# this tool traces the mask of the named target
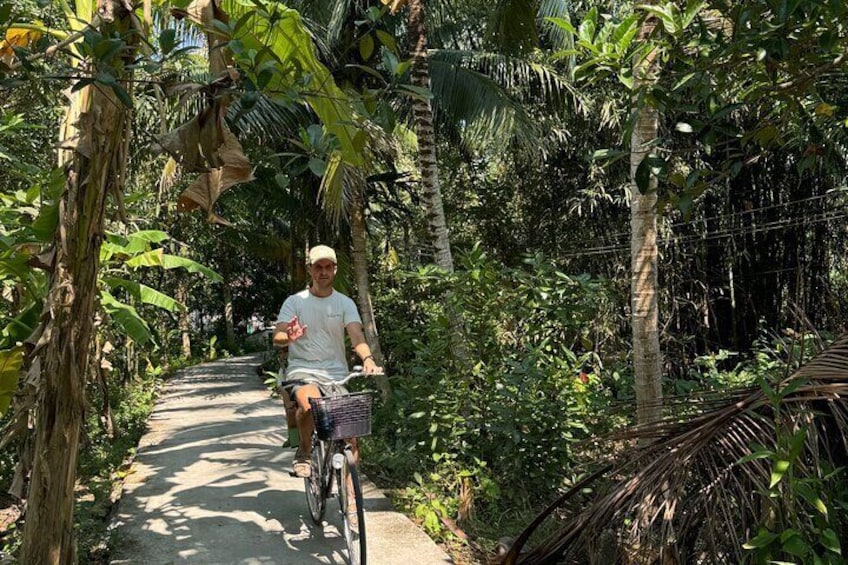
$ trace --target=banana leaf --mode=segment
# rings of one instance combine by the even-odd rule
[[[106,277],[102,280],[113,290],[118,287],[123,288],[128,291],[133,298],[143,303],[153,305],[171,312],[183,311],[186,309],[185,305],[171,297],[159,291],[138,282],[117,277]]]
[[[190,259],[164,253],[160,248],[137,256],[127,261],[126,264],[130,267],[134,268],[143,266],[148,267],[158,266],[166,269],[183,268],[192,273],[199,273],[216,282],[220,282],[224,279],[219,274],[205,266]]]
[[[137,343],[143,345],[153,340],[149,326],[145,320],[141,317],[133,306],[125,304],[117,300],[112,294],[107,291],[103,290],[100,295],[101,303],[104,309],[115,324]]]

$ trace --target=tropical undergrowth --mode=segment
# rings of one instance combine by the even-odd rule
[[[573,488],[574,496],[537,529],[535,539],[556,538],[564,524],[575,525],[584,506],[627,485],[627,474],[638,470],[628,458],[643,462],[669,460],[663,452],[634,452],[636,435],[621,432],[633,425],[632,375],[626,361],[626,339],[619,335],[616,286],[588,275],[568,275],[542,256],[527,256],[523,267],[508,268],[475,249],[459,258],[456,272],[449,275],[427,267],[418,270],[384,269],[375,293],[393,395],[377,410],[374,435],[364,444],[369,475],[393,487],[394,498],[435,537],[452,543],[470,537],[476,550],[491,551],[502,536],[520,532],[541,509]],[[822,427],[804,422],[812,412],[784,408],[801,404],[785,398],[791,390],[776,385],[809,359],[817,335],[789,332],[779,335],[763,332],[752,351],[742,353],[720,350],[696,357],[686,377],[665,382],[672,412],[662,431],[669,433],[738,396],[760,392],[751,405],[757,432],[741,440],[732,467],[748,456],[745,500],[734,493],[714,497],[752,509],[731,539],[725,539],[725,555],[755,563],[790,557],[838,564],[846,501],[842,469],[809,451]],[[471,359],[465,367],[451,356],[451,326],[444,309],[449,299],[465,321],[464,337]],[[623,507],[614,517],[622,528],[613,528],[619,541],[608,545],[619,550],[637,511]],[[581,481],[610,464],[618,471],[600,473],[585,485]],[[579,537],[584,547],[574,563],[586,558],[587,538]],[[738,433],[710,428],[718,438]],[[639,489],[650,489],[656,480],[638,483]],[[601,527],[592,543],[605,537]],[[690,551],[706,551],[697,542]]]
[[[789,331],[758,342],[755,355],[732,368],[714,375],[727,379],[751,378],[753,386],[721,390],[703,390],[668,400],[666,417],[658,423],[625,428],[603,439],[606,446],[614,442],[627,445],[589,467],[580,488],[569,489],[523,530],[504,562],[508,564],[663,562],[690,563],[846,563],[843,552],[848,533],[848,490],[843,479],[848,458],[848,407],[844,400],[848,385],[848,335],[841,338],[811,360],[810,350],[821,351],[826,340],[816,333],[801,334]],[[547,530],[542,542],[529,542],[529,536],[543,524]]]
[[[115,406],[111,423],[105,421],[103,414],[95,411],[89,411],[83,433],[78,470],[78,492],[75,513],[75,526],[78,530],[77,538],[80,549],[80,560],[84,563],[95,563],[108,562],[108,546],[105,531],[112,507],[119,495],[122,483],[146,426],[147,419],[153,408],[157,390],[162,378],[162,368],[150,366],[136,378],[120,376],[115,380],[124,380],[121,386],[110,387],[108,391],[110,405]],[[90,387],[89,401],[92,407],[103,401],[103,391]]]
[[[629,391],[627,371],[603,365],[596,347],[614,331],[603,322],[611,318],[612,301],[606,282],[587,275],[568,275],[540,255],[527,257],[522,268],[508,268],[475,249],[459,258],[457,273],[449,275],[429,267],[414,271],[386,269],[378,292],[381,335],[388,357],[393,396],[377,411],[374,436],[365,444],[371,475],[386,479],[396,487],[395,496],[437,539],[468,533],[490,546],[508,524],[518,522],[577,477],[582,441],[619,425],[627,418],[618,414],[605,415],[606,409]],[[466,367],[450,356],[451,328],[445,312],[445,300],[450,300],[465,320],[464,339],[471,358]]]

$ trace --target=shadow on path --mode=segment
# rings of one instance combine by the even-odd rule
[[[261,357],[249,356],[209,363],[185,369],[168,382],[149,421],[149,432],[143,437],[131,473],[127,476],[113,529],[112,564],[286,564],[345,563],[336,500],[329,500],[326,521],[323,527],[314,526],[309,518],[301,479],[289,477],[294,450],[281,448],[285,435],[285,419],[282,403],[270,396],[254,370]],[[397,564],[422,565],[451,563],[447,556],[406,518],[394,512],[380,492],[366,484],[369,564]]]

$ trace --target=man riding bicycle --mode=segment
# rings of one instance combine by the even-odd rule
[[[309,250],[307,270],[312,281],[309,288],[288,297],[281,307],[274,330],[273,343],[278,348],[288,347],[286,379],[303,382],[292,387],[292,396],[297,405],[296,419],[301,442],[295,456],[293,468],[298,477],[309,477],[311,472],[310,455],[311,445],[309,439],[312,435],[314,425],[311,416],[309,399],[322,396],[318,384],[339,381],[348,375],[348,369],[344,343],[345,330],[355,352],[363,362],[363,371],[368,374],[379,374],[383,370],[377,365],[365,338],[360,316],[354,302],[348,297],[332,288],[337,269],[336,252],[328,246],[318,245]]]

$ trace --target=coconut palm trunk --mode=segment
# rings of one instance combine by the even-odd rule
[[[442,196],[439,175],[432,107],[429,99],[415,97],[412,105],[414,126],[417,138],[419,164],[427,219],[433,242],[435,264],[449,273],[454,272],[454,266]],[[423,0],[408,0],[407,4],[408,14],[407,18],[408,38],[412,61],[410,82],[414,86],[429,90],[430,82]],[[447,314],[452,327],[451,337],[454,356],[463,364],[467,364],[468,356],[464,340],[464,325],[458,312],[451,306],[452,300],[447,296]]]
[[[442,198],[436,151],[436,144],[432,108],[429,99],[415,98],[412,103],[415,129],[418,142],[418,153],[425,204],[427,209],[427,218],[435,249],[435,263],[444,270],[452,273],[454,268]],[[423,0],[409,0],[408,5],[408,36],[412,59],[411,76],[411,85],[429,90],[430,84]]]
[[[37,409],[35,453],[27,500],[27,510],[21,557],[21,563],[56,565],[76,562],[73,520],[74,490],[79,442],[85,407],[85,383],[95,316],[100,249],[103,238],[103,219],[108,194],[119,195],[126,170],[126,151],[125,136],[129,135],[129,112],[110,87],[93,83],[73,93],[66,114],[60,159],[67,176],[59,207],[59,221],[55,238],[49,294],[46,299],[40,336],[33,352],[33,369],[40,378],[40,391]],[[122,3],[109,0],[98,0],[97,7],[103,34],[128,33],[132,26],[130,14]]]
[[[633,351],[633,360],[638,422],[643,423],[657,421],[662,414],[661,354],[659,344],[657,274],[657,180],[652,174],[643,193],[637,184],[637,171],[649,152],[658,135],[658,111],[645,100],[642,95],[656,79],[657,69],[656,51],[651,51],[644,58],[634,61],[634,94],[635,120],[631,138],[631,304]],[[655,25],[653,19],[647,19],[639,32],[639,40],[644,42],[650,37]]]

